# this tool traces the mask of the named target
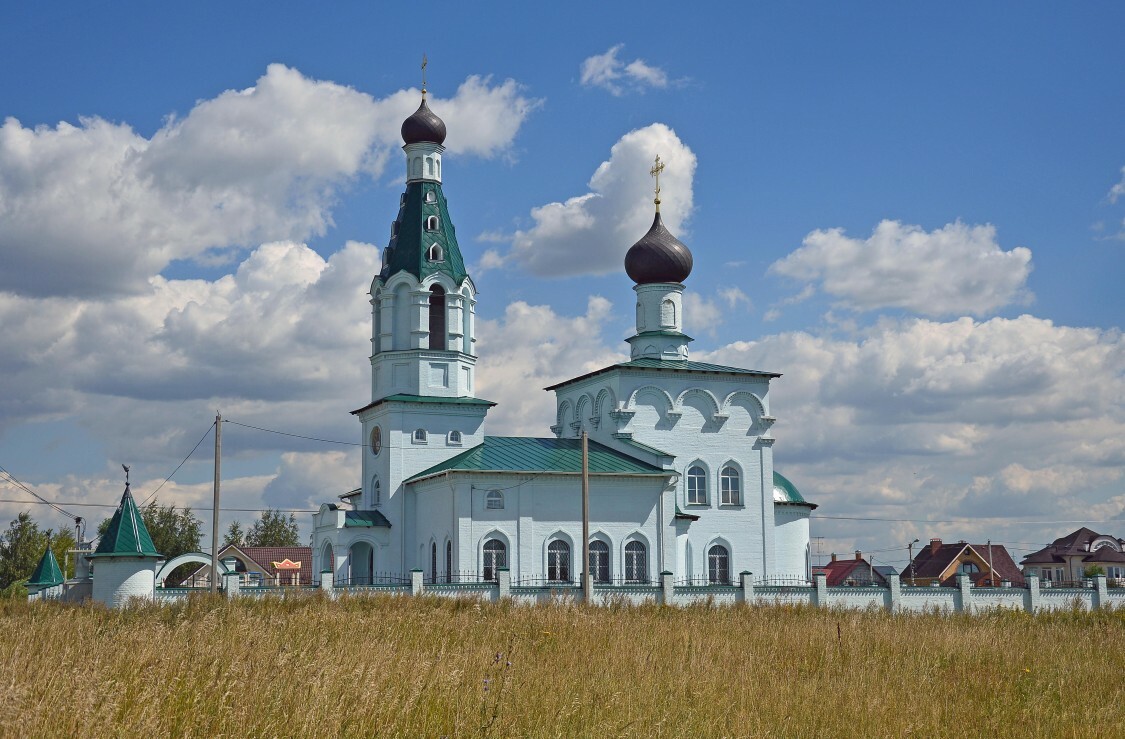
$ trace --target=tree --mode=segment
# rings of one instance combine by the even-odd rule
[[[175,505],[160,506],[154,501],[141,509],[142,518],[152,540],[156,551],[168,560],[185,553],[199,551],[202,531],[202,521],[194,515],[190,508],[177,509]],[[105,519],[99,526],[99,534],[104,535],[108,528],[110,519]]]
[[[234,545],[240,547],[244,545],[246,535],[240,523],[237,521],[232,521],[224,537],[222,546]]]
[[[1099,565],[1092,565],[1085,568],[1083,574],[1084,578],[1092,578],[1106,574],[1104,569]]]
[[[9,528],[0,539],[0,591],[7,591],[15,584],[23,581],[31,576],[43,555],[49,542],[58,562],[68,570],[63,575],[69,578],[73,573],[73,562],[68,562],[66,552],[75,547],[75,541],[72,533],[65,529],[56,534],[50,529],[42,531],[28,512],[22,512],[10,524]]]
[[[252,526],[246,537],[246,545],[256,547],[293,547],[300,546],[298,528],[295,517],[291,512],[287,518],[280,510],[267,509]]]

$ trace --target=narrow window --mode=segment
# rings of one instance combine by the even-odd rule
[[[445,566],[446,582],[452,582],[453,564],[452,542],[447,540],[446,551],[446,561]]]
[[[674,327],[676,324],[676,308],[674,302],[670,299],[665,299],[661,305],[661,325],[665,327]]]
[[[740,477],[737,469],[730,465],[726,465],[722,470],[720,475],[722,504],[727,505],[740,505],[741,501],[740,482]]]
[[[648,578],[647,573],[647,553],[645,545],[639,541],[631,541],[626,544],[625,551],[625,577],[627,582],[637,583],[646,582]]]
[[[555,582],[570,582],[570,547],[565,541],[555,540],[548,545],[548,580]]]
[[[439,262],[444,261],[444,254],[441,246],[437,244],[432,244],[427,251],[427,260],[434,262]]]
[[[444,350],[446,346],[446,292],[440,285],[433,285],[429,301],[429,349]]]
[[[432,215],[427,217],[425,224],[426,231],[436,231],[440,230],[440,221],[438,217]]]
[[[590,543],[589,550],[590,558],[589,567],[589,571],[597,583],[608,583],[610,580],[610,556],[609,547],[604,541],[596,540]]]
[[[639,300],[636,305],[636,325],[638,330],[643,330],[645,326],[643,307]]]
[[[489,490],[486,496],[486,509],[490,509],[499,510],[504,508],[504,500],[502,492],[499,490]]]
[[[705,470],[700,465],[694,465],[688,470],[687,477],[688,504],[707,504],[707,478]]]
[[[414,443],[422,444],[427,443],[428,439],[427,432],[423,429],[416,429],[413,434],[413,439]]]
[[[708,582],[711,584],[730,584],[729,567],[729,552],[723,545],[713,545],[708,552]]]
[[[378,478],[374,477],[372,485],[372,496],[373,504],[376,508],[381,505],[381,484]]]
[[[484,546],[484,567],[483,576],[485,580],[495,581],[498,577],[497,572],[498,569],[506,566],[506,547],[503,542],[495,539],[489,539]]]
[[[438,582],[438,555],[436,542],[431,542],[431,557],[430,578],[430,582],[434,583]]]
[[[433,177],[434,173],[434,161],[432,157],[427,157],[426,159],[428,176]]]
[[[391,223],[391,237],[393,238],[397,237],[399,230],[399,223],[397,220]]]
[[[458,445],[462,443],[462,432],[455,430],[449,433],[448,443]]]

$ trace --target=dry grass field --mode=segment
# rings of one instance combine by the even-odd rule
[[[182,605],[137,607],[122,613],[47,604],[0,602],[0,734],[7,736],[194,736],[198,737],[441,736],[1019,736],[1121,737],[1125,724],[1125,612],[951,616],[819,611],[778,607],[590,608],[564,604],[534,608],[429,599],[346,598],[333,602],[317,597],[231,603],[202,596]]]

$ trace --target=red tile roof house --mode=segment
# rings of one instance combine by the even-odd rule
[[[243,586],[261,585],[265,586],[296,585],[308,586],[312,584],[312,551],[310,547],[257,547],[239,546],[231,544],[222,548],[219,553],[219,560],[235,559],[235,569],[245,575],[241,578]],[[185,584],[199,585],[203,580],[209,584],[210,566],[205,564],[196,570],[185,580]]]
[[[1099,566],[1104,571],[1110,586],[1125,586],[1125,541],[1108,535],[1102,535],[1084,527],[1056,540],[1046,547],[1025,557],[1022,562],[1025,575],[1037,575],[1043,585],[1079,582],[1084,579],[1084,572],[1088,567]]]
[[[889,585],[883,574],[870,562],[864,559],[861,551],[856,551],[854,559],[839,560],[834,552],[831,556],[831,562],[827,565],[813,568],[814,574],[826,574],[826,586],[830,587],[841,586],[860,586],[873,585],[885,587]]]
[[[1002,545],[970,544],[964,541],[946,544],[935,538],[915,556],[913,561],[905,568],[901,575],[903,584],[923,586],[938,584],[945,586],[955,586],[957,574],[968,574],[974,586],[1001,587],[1005,581],[1016,587],[1026,586],[1025,578],[1011,556]]]

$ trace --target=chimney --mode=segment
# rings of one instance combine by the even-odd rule
[[[936,555],[941,547],[942,545],[942,540],[938,538],[932,538],[930,541],[930,547],[931,555]]]
[[[862,553],[860,550],[856,550],[855,553],[855,557],[856,561],[862,561],[863,557],[862,558]]]
[[[831,562],[835,563],[837,561],[837,557],[836,553],[832,553],[831,556]]]

